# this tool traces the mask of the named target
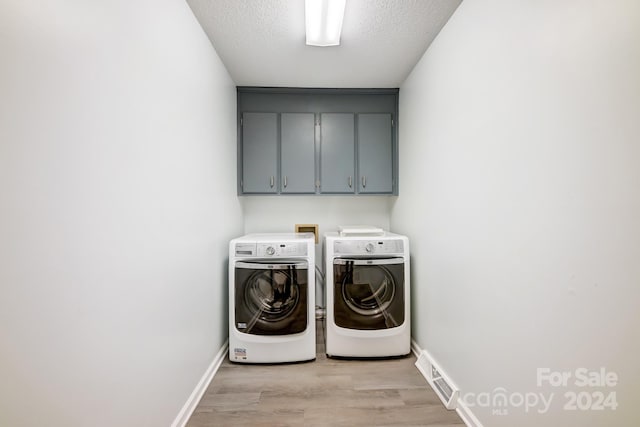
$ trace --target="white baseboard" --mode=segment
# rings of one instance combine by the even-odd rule
[[[422,349],[418,346],[417,342],[413,339],[411,339],[411,350],[415,357],[418,358],[419,358],[422,352]]]
[[[433,361],[433,359],[427,351],[420,348],[420,347],[412,338],[411,343],[411,350],[418,360],[417,359],[416,366],[417,368],[425,378],[427,382],[433,389],[434,387],[429,378],[427,359]],[[467,427],[483,427],[482,424],[468,406],[465,404],[464,399],[458,397],[455,410]],[[426,357],[419,357],[426,354]],[[435,390],[437,395],[437,391]]]
[[[200,380],[171,425],[171,427],[184,427],[193,413],[199,402],[226,356],[228,349],[228,340],[226,340],[221,348],[216,355]]]
[[[483,427],[482,423],[478,420],[469,407],[465,404],[463,399],[458,399],[458,405],[456,409],[457,413],[463,421],[468,427]]]

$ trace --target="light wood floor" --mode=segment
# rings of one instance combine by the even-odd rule
[[[455,411],[447,411],[415,366],[415,359],[413,355],[401,359],[379,360],[348,360],[328,359],[324,353],[323,322],[317,321],[317,360],[312,362],[276,365],[254,365],[232,364],[228,359],[224,361],[188,423],[187,427],[220,426],[430,426],[436,427],[465,426]]]

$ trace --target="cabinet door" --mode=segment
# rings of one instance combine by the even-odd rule
[[[392,193],[393,189],[392,175],[393,167],[393,146],[391,114],[358,114],[358,169],[359,173],[358,186],[359,193]]]
[[[313,113],[282,113],[281,119],[281,193],[315,193],[315,118]]]
[[[278,139],[277,114],[273,113],[242,113],[242,189],[244,193],[277,193],[277,168],[278,156],[277,143]]]
[[[346,113],[326,113],[321,115],[320,122],[321,131],[320,144],[320,184],[322,193],[355,193],[355,159],[354,114]]]

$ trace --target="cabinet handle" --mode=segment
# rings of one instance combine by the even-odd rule
[[[274,176],[271,176],[270,179],[270,187],[273,188],[274,186]]]
[[[284,176],[284,182],[283,184],[285,189],[287,186],[287,176]]]
[[[363,188],[366,188],[366,176],[362,176],[362,184]]]
[[[348,184],[349,188],[352,188],[352,176],[349,176],[348,179]]]

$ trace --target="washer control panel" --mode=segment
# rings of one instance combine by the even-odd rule
[[[362,255],[379,255],[402,254],[404,250],[403,242],[400,238],[396,240],[336,240],[334,243],[334,252],[337,254]]]
[[[244,243],[236,243],[235,250],[235,256],[249,256],[266,258],[275,257],[281,258],[284,257],[307,256],[307,244],[303,242],[270,242]]]

